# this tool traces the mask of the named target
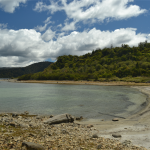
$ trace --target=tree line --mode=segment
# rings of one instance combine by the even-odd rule
[[[76,56],[68,55],[60,56],[58,57],[56,62],[52,64],[42,72],[37,73],[33,74],[29,74],[19,77],[19,80],[29,80],[33,79],[38,80],[99,80],[102,78],[112,78],[116,77],[120,78],[129,77],[136,77],[141,76],[146,77],[150,77],[150,44],[146,40],[145,42],[141,43],[136,47],[129,47],[128,45],[124,44],[123,43],[121,47],[115,47],[111,46],[110,48],[98,49],[92,51],[92,53],[88,53],[84,55],[80,56]]]

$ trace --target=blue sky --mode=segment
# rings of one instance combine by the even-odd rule
[[[120,46],[123,44],[127,44],[130,46],[137,46],[139,42],[143,42],[146,40],[150,42],[150,0],[0,0],[0,67],[9,67],[26,66],[33,63],[48,60],[55,61],[58,56],[71,54],[72,55],[81,55],[90,52],[94,49],[108,47],[112,44],[115,46]]]

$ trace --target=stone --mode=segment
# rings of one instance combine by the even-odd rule
[[[27,149],[28,150],[45,150],[45,148],[41,145],[36,143],[28,142],[23,142],[22,144],[22,148],[24,145]]]
[[[91,137],[94,138],[98,138],[98,136],[99,135],[95,134]]]
[[[118,118],[114,118],[114,119],[111,120],[113,121],[119,121],[119,119]]]
[[[22,116],[19,116],[16,118],[21,119],[22,119]]]
[[[77,117],[76,120],[82,120],[84,118],[81,116],[79,117]]]
[[[26,124],[19,124],[20,127],[24,128],[28,128],[30,126]]]
[[[92,128],[94,126],[92,125],[87,125],[87,128]]]
[[[61,132],[63,134],[70,134],[64,129],[62,129]]]
[[[119,134],[113,134],[111,135],[115,138],[120,138],[123,137]]]
[[[30,113],[27,111],[25,111],[24,114],[27,115]]]
[[[48,125],[55,124],[66,123],[70,122],[74,122],[74,117],[69,114],[60,114],[62,115],[57,115],[52,118],[48,118],[50,119],[44,121],[45,124],[50,124]]]
[[[9,125],[15,127],[17,125],[13,122],[12,122],[7,125]]]
[[[13,118],[18,117],[18,114],[14,113],[12,113],[12,116]]]
[[[50,114],[50,118],[53,118],[55,116],[51,115]]]
[[[101,143],[100,145],[97,146],[97,149],[101,149],[102,147]]]

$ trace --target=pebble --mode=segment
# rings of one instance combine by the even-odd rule
[[[2,114],[0,117],[0,150],[6,149],[13,150],[19,150],[26,147],[27,150],[31,150],[31,147],[34,148],[37,146],[41,147],[41,150],[81,150],[81,149],[85,150],[89,149],[90,150],[105,149],[105,150],[109,149],[128,150],[134,150],[132,149],[141,150],[146,150],[146,149],[142,147],[138,147],[131,144],[131,141],[124,141],[123,143],[119,142],[119,140],[100,137],[100,133],[98,134],[92,134],[96,132],[95,131],[92,127],[94,126],[92,125],[83,125],[78,123],[78,124],[73,122],[71,123],[65,123],[49,125],[50,124],[44,124],[43,121],[49,119],[50,116],[40,116],[40,117],[36,115],[35,116],[27,114],[26,115],[18,114],[18,116],[14,117],[13,118],[11,114],[4,115],[6,114]],[[9,124],[13,124],[12,123],[16,125],[14,126]],[[23,126],[18,126],[21,125]]]

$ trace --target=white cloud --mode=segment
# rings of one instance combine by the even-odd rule
[[[13,13],[16,7],[19,7],[20,3],[26,3],[27,0],[0,0],[0,8],[1,8],[6,12]]]
[[[53,32],[50,28],[42,35],[42,38],[44,41],[48,41],[52,40],[55,36],[55,32]]]
[[[53,23],[50,21],[51,17],[49,17],[43,22],[46,24]]]
[[[65,11],[68,18],[69,19],[73,19],[73,23],[67,24],[65,24],[64,30],[70,30],[71,28],[74,29],[75,23],[82,21],[84,22],[89,21],[92,23],[98,21],[102,22],[105,20],[113,19],[118,20],[127,19],[133,17],[139,16],[139,15],[144,13],[148,10],[144,9],[140,9],[140,7],[139,6],[130,4],[130,2],[132,2],[135,0],[81,0],[83,1],[77,0],[73,0],[72,2],[68,3],[67,4],[67,0],[60,0],[62,4],[60,5],[59,6],[57,1],[56,3],[54,2],[52,0],[50,5],[47,5],[42,2],[37,2],[34,10],[39,11],[45,11],[47,10],[52,12],[50,13],[53,13],[59,11]]]
[[[60,25],[57,25],[57,27],[62,27],[62,24],[58,24]]]
[[[76,29],[75,25],[76,23],[77,22],[73,22],[69,23],[65,23],[65,25],[62,29],[62,31],[77,30]]]
[[[109,47],[112,43],[114,47],[117,46],[121,46],[121,44],[127,44],[131,46],[137,46],[139,42],[143,42],[147,39],[150,43],[150,36],[146,34],[137,34],[135,29],[134,28],[118,29],[114,31],[110,32],[111,31],[102,31],[94,28],[88,31],[80,32],[73,31],[70,35],[65,36],[63,35],[58,37],[56,41],[52,40],[54,36],[54,32],[50,29],[47,30],[43,35],[39,32],[38,32],[33,29],[27,30],[29,29],[12,30],[4,29],[0,29],[0,67],[17,66],[26,66],[26,65],[31,63],[32,62],[36,62],[43,61],[49,58],[54,59],[59,56],[64,54],[79,55],[86,54],[84,53],[90,52],[94,49],[99,48]],[[44,42],[47,41],[49,42]]]
[[[45,26],[39,26],[35,27],[36,31],[37,31],[41,32],[46,30],[47,24],[43,25]]]
[[[50,21],[51,17],[49,17],[44,21],[45,25],[43,26],[39,26],[35,27],[35,30],[41,32],[42,32],[46,30],[48,24],[52,23],[54,22]]]
[[[41,12],[47,10],[51,10],[51,13],[53,13],[57,11],[61,10],[61,9],[58,4],[58,2],[55,2],[51,1],[51,5],[47,5],[42,2],[37,2],[35,7],[34,10],[34,11],[38,11]]]
[[[4,28],[2,29],[7,28],[7,24],[0,24],[0,28]]]

